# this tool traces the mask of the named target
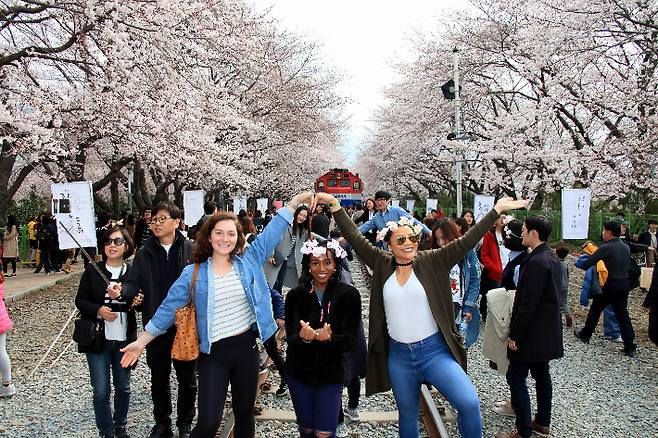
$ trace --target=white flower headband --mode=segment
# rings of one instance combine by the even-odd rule
[[[327,240],[326,246],[320,246],[318,241],[314,239],[305,241],[301,249],[301,254],[312,254],[312,256],[318,257],[322,255],[325,255],[328,248],[333,250],[336,257],[339,258],[343,258],[347,257],[347,253],[340,245],[336,240]]]
[[[406,226],[412,229],[414,233],[418,235],[422,232],[423,228],[421,224],[414,225],[413,220],[407,217],[401,217],[397,222],[393,221],[388,221],[383,229],[378,232],[377,237],[377,241],[383,240],[389,231],[393,232],[402,226]]]

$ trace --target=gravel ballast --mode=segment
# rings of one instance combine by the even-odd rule
[[[7,336],[7,348],[12,361],[12,374],[19,393],[9,399],[0,399],[0,435],[11,437],[97,437],[91,398],[92,393],[85,356],[76,352],[75,345],[71,345],[55,365],[50,365],[70,342],[72,323],[39,370],[28,380],[28,376],[75,307],[73,303],[79,277],[73,277],[67,281],[36,293],[9,305],[9,312],[16,325]],[[551,437],[589,437],[593,438],[656,437],[655,426],[658,422],[658,349],[648,340],[646,332],[647,316],[639,309],[645,293],[636,289],[630,293],[629,307],[639,346],[637,355],[633,359],[623,356],[620,345],[602,338],[601,325],[588,345],[580,343],[566,327],[564,333],[565,358],[551,362],[551,374],[553,378],[553,420]],[[485,437],[492,437],[496,431],[513,429],[513,418],[500,417],[492,409],[494,402],[510,398],[504,377],[489,368],[478,343],[469,350],[469,374],[477,389],[481,402]],[[147,435],[152,425],[149,374],[143,357],[132,375],[132,397],[128,427],[131,436],[142,437]],[[348,425],[351,437],[397,437],[397,425],[361,423]],[[258,422],[257,437],[296,437],[296,424],[288,422]],[[390,411],[395,409],[395,403],[391,393],[361,399],[361,411]],[[570,302],[578,327],[584,323],[585,314],[577,303],[582,274],[572,267],[571,277]],[[277,398],[271,393],[262,393],[260,401],[265,409],[292,409],[290,397]],[[367,318],[368,290],[360,262],[356,261],[352,265],[356,285],[362,293],[365,317]],[[278,388],[278,375],[274,371],[269,379],[274,389]],[[534,380],[528,378],[534,407]],[[453,436],[459,436],[454,424],[448,424]]]

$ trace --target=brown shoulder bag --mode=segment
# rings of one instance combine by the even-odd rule
[[[189,287],[188,297],[186,305],[176,310],[175,315],[176,333],[171,352],[172,359],[183,361],[189,361],[197,359],[199,355],[199,340],[197,332],[196,317],[196,312],[194,302],[194,298],[195,286],[200,266],[197,262],[195,265],[192,280]]]

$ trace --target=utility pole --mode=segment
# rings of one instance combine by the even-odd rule
[[[459,77],[459,71],[458,67],[459,59],[459,51],[456,47],[452,50],[453,56],[453,71],[454,91],[455,97],[454,102],[455,108],[454,135],[456,141],[460,142],[460,131],[461,109]],[[462,212],[462,151],[460,146],[457,150],[456,171],[456,188],[457,216],[460,216]]]

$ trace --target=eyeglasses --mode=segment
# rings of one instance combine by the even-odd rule
[[[405,236],[397,236],[395,239],[397,245],[401,245],[405,243],[407,239],[411,242],[414,243],[418,243],[420,239],[420,236],[415,234],[411,234],[413,235]]]
[[[375,201],[378,202],[386,202],[389,200],[386,198],[376,198]]]
[[[103,243],[105,245],[103,246],[108,246],[112,244],[114,244],[116,246],[120,246],[124,244],[125,243],[125,239],[121,237],[118,237],[113,239],[109,238],[105,239]]]
[[[173,218],[169,217],[153,217],[150,222],[151,225],[160,224],[164,224],[167,220],[172,219],[173,221]]]

